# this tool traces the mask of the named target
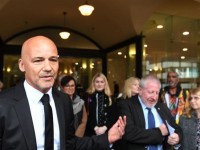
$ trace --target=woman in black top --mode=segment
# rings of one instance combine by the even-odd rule
[[[114,113],[113,108],[111,97],[111,92],[107,79],[105,75],[101,73],[97,73],[93,78],[90,86],[87,90],[87,93],[85,97],[86,103],[86,108],[88,115],[88,119],[85,134],[86,136],[99,135],[104,133],[108,131],[108,130],[114,123],[115,120],[116,122],[115,116],[114,118],[112,114]]]

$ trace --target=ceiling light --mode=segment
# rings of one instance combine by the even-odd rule
[[[184,59],[185,59],[185,56],[182,56],[179,58]]]
[[[157,25],[157,29],[162,29],[163,27],[163,25]]]
[[[79,8],[80,13],[84,16],[90,16],[92,13],[94,9],[94,7],[93,6],[88,4],[87,0],[86,0],[85,4],[80,6],[79,6],[78,10]]]
[[[60,32],[59,34],[62,39],[68,39],[70,35],[70,33],[68,32],[62,31],[64,32]]]
[[[122,52],[119,52],[116,54],[121,55],[122,55]]]
[[[189,31],[185,31],[184,30],[183,35],[189,35]]]
[[[63,31],[59,33],[60,37],[63,39],[68,39],[70,35],[70,33],[66,31]],[[66,23],[66,12],[63,12],[64,18],[64,27]]]
[[[188,48],[184,48],[181,50],[185,51],[188,51]]]

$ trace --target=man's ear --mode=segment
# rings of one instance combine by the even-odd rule
[[[142,89],[140,86],[138,89],[138,93],[141,93]]]
[[[18,65],[21,72],[25,72],[25,69],[24,64],[22,59],[19,59],[18,61]]]

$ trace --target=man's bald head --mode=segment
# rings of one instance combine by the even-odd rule
[[[30,51],[31,47],[32,48],[38,47],[38,45],[40,46],[44,43],[48,44],[49,45],[53,45],[51,46],[56,48],[54,49],[57,49],[55,43],[50,39],[44,36],[36,36],[31,38],[30,38],[23,43],[21,51],[21,57],[22,57],[27,53],[25,52]]]
[[[23,72],[25,72],[25,78],[28,83],[35,88],[44,93],[46,93],[53,85],[57,76],[58,68],[59,68],[58,63],[58,51],[56,46],[54,42],[48,38],[43,36],[35,36],[25,41],[22,47],[21,53],[21,57],[19,60],[19,69]]]

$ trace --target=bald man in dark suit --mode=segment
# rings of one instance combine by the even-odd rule
[[[45,148],[44,139],[45,141],[44,108],[42,103],[40,100],[44,94],[49,94],[49,102],[52,109],[53,121],[53,144],[54,150],[98,150],[109,149],[110,145],[122,137],[126,123],[126,117],[122,118],[120,117],[107,134],[92,137],[78,138],[74,135],[73,119],[73,110],[71,102],[65,94],[53,88],[54,83],[57,76],[58,68],[58,53],[57,48],[53,41],[43,36],[37,36],[29,39],[22,45],[21,57],[19,60],[19,69],[25,73],[25,80],[17,84],[16,86],[4,91],[0,95],[0,150],[44,150]]]

